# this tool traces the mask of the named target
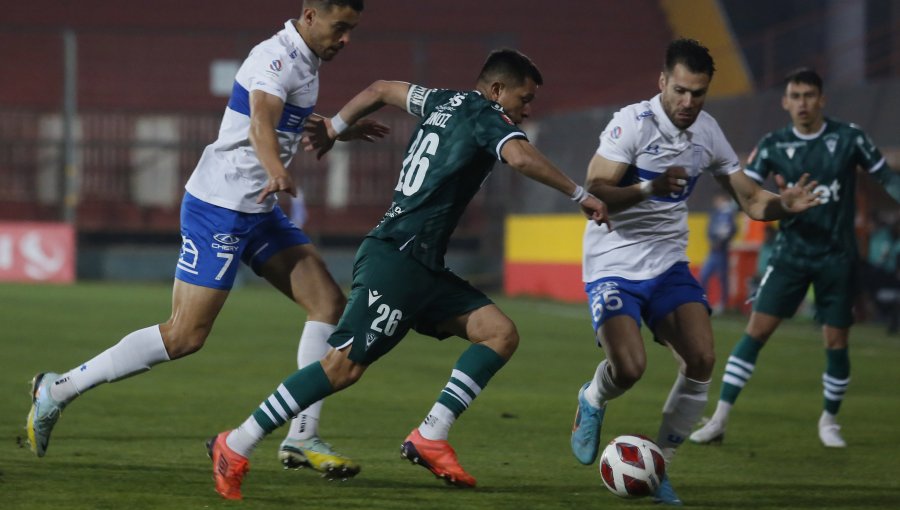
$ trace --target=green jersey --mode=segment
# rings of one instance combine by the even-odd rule
[[[769,174],[780,174],[791,187],[805,173],[818,182],[815,191],[820,192],[820,205],[781,221],[772,256],[773,260],[780,260],[807,263],[829,255],[857,257],[857,247],[854,225],[855,213],[856,170],[858,166],[872,173],[883,170],[885,160],[870,138],[857,126],[826,118],[821,132],[810,135],[802,135],[789,125],[766,135],[755,148],[745,172],[761,184]]]
[[[495,161],[502,161],[501,148],[511,138],[528,138],[504,112],[499,104],[489,100],[476,91],[460,91],[426,88],[411,84],[407,98],[407,110],[421,118],[408,145],[391,206],[378,225],[367,236],[391,241],[402,251],[410,251],[412,256],[431,269],[444,270],[444,257],[450,237],[467,205],[480,188],[492,169]]]

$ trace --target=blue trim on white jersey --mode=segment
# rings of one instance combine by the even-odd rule
[[[284,103],[283,112],[276,129],[280,131],[298,133],[302,132],[304,121],[314,112],[314,106],[310,107],[302,107],[287,103]],[[250,116],[249,92],[235,80],[228,104],[228,108],[243,115]]]
[[[667,196],[652,196],[648,199],[655,201],[664,202],[682,202],[687,200],[691,193],[699,177],[699,173],[697,176],[689,176],[687,184],[683,189],[681,193],[676,196],[669,195]],[[638,167],[630,167],[637,170],[637,180],[634,180],[628,184],[633,184],[637,182],[648,181],[652,180],[662,174],[659,172],[645,170]]]
[[[249,94],[247,90],[236,81],[235,80],[232,91],[227,107],[237,112],[245,115],[249,117],[250,113]]]
[[[285,103],[282,115],[277,128],[280,131],[284,131],[296,133],[302,132],[305,121],[314,111],[314,106],[305,108],[287,103]]]

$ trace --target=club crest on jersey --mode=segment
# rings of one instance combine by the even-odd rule
[[[276,59],[271,62],[269,67],[272,71],[279,72],[282,70],[283,65],[280,59]]]
[[[833,134],[826,135],[823,139],[828,150],[830,154],[834,155],[839,138],[839,135],[831,133]]]

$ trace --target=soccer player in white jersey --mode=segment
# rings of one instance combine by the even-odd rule
[[[601,134],[599,147],[588,166],[586,189],[608,204],[613,231],[604,225],[588,224],[584,235],[583,272],[597,342],[606,355],[593,376],[578,392],[578,405],[570,443],[574,454],[582,464],[592,464],[596,459],[600,442],[600,430],[608,401],[622,395],[640,379],[646,369],[646,355],[640,330],[642,319],[658,341],[669,348],[679,364],[678,376],[665,404],[657,439],[668,463],[699,418],[705,404],[715,357],[709,315],[710,309],[701,286],[689,272],[686,251],[688,235],[686,201],[702,172],[710,172],[752,218],[767,221],[803,211],[819,202],[806,176],[788,190],[780,180],[781,196],[764,190],[742,172],[740,162],[714,119],[701,110],[715,69],[709,50],[693,39],[679,39],[669,44],[659,81],[660,95],[619,110]],[[655,496],[657,502],[673,505],[682,504],[666,476]]]
[[[305,119],[313,114],[319,87],[319,68],[322,62],[331,60],[350,41],[350,34],[360,21],[364,0],[304,0],[301,19],[290,19],[278,33],[255,47],[238,71],[216,142],[206,147],[186,186],[181,212],[182,247],[175,274],[171,316],[166,322],[134,331],[97,356],[64,373],[42,372],[34,377],[32,392],[33,404],[27,420],[28,439],[38,458],[45,455],[51,432],[63,409],[82,393],[104,382],[114,382],[148,370],[154,365],[188,355],[202,348],[232,287],[240,260],[308,312],[297,354],[300,367],[319,360],[328,350],[327,338],[332,333],[347,301],[305,233],[289,221],[276,203],[276,191],[296,195],[296,185],[286,168],[298,148]],[[317,425],[321,407],[319,402],[296,419],[278,454],[287,467],[309,466],[341,479],[358,473],[359,465],[339,453],[318,438]],[[387,127],[369,120],[344,138],[372,140],[385,135]]]

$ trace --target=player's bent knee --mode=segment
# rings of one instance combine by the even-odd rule
[[[629,389],[635,385],[641,378],[644,372],[643,367],[629,367],[631,368],[619,372],[618,376],[614,377],[614,381],[616,385],[624,389]]]
[[[685,366],[685,374],[692,379],[701,380],[707,380],[711,377],[715,363],[715,354],[712,352],[702,352],[684,358]]]
[[[172,360],[187,356],[200,350],[204,345],[209,333],[209,329],[205,328],[197,328],[189,332],[182,332],[176,327],[167,323],[160,325],[160,331],[165,347],[170,359]]]
[[[332,349],[321,361],[322,367],[332,386],[335,391],[339,391],[355,383],[361,378],[367,367],[367,366],[351,361],[348,356],[350,348],[347,348],[342,351]]]

